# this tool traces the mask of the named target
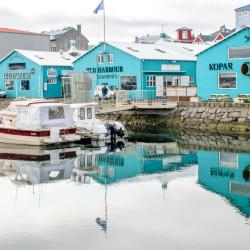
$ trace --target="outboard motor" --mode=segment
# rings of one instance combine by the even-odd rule
[[[105,125],[106,129],[107,129],[111,136],[111,138],[113,138],[117,136],[121,138],[123,138],[125,135],[126,130],[125,129],[122,123],[116,121],[114,122],[107,122]]]

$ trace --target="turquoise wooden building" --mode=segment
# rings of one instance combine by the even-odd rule
[[[246,27],[227,37],[223,40],[204,50],[197,55],[197,94],[203,99],[208,99],[210,94],[228,94],[231,98],[235,98],[240,94],[250,94],[250,71],[249,67],[250,61],[250,27]]]
[[[224,197],[234,206],[238,208],[241,213],[248,217],[250,216],[250,208],[249,204],[250,190],[250,180],[249,176],[250,170],[250,154],[244,153],[223,152],[213,151],[197,151],[198,163],[198,183],[207,189],[215,193]]]
[[[62,97],[63,93],[62,86],[62,81],[61,77],[68,74],[72,69],[73,71],[72,62],[75,58],[66,53],[22,50],[14,50],[0,61],[0,89],[6,91],[9,98],[23,97],[28,98],[51,98]]]
[[[74,62],[74,72],[87,72],[92,73],[92,79],[93,89],[95,89],[96,85],[107,84],[112,88],[116,87],[120,90],[150,90],[163,93],[170,87],[186,86],[195,85],[196,81],[196,61],[195,52],[204,48],[204,45],[183,44],[179,43],[167,42],[162,41],[157,44],[124,43],[120,42],[115,42],[101,43],[76,60]]]

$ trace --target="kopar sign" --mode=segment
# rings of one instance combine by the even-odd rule
[[[209,64],[209,70],[233,70],[233,64],[231,63],[212,63],[214,64]]]

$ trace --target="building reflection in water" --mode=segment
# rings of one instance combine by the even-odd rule
[[[16,186],[31,184],[49,183],[68,179],[75,183],[82,184],[90,184],[92,181],[100,183],[104,188],[104,214],[96,218],[96,222],[101,229],[107,232],[108,224],[108,186],[118,182],[129,180],[139,177],[144,178],[155,178],[152,174],[159,173],[163,191],[167,191],[168,182],[177,177],[184,176],[187,172],[186,170],[191,166],[198,164],[198,183],[204,188],[222,196],[229,200],[230,204],[235,207],[246,217],[250,217],[250,154],[246,153],[222,152],[210,150],[203,150],[189,151],[188,147],[185,148],[173,141],[165,143],[132,143],[125,147],[122,145],[108,145],[98,148],[90,148],[82,147],[58,149],[46,150],[32,150],[29,148],[16,148],[4,146],[0,147],[0,175],[7,176]]]
[[[232,205],[239,209],[240,212],[248,218],[250,215],[250,154],[244,153],[221,152],[215,151],[198,151],[197,153],[199,169],[198,172],[198,181],[203,187],[227,198]]]

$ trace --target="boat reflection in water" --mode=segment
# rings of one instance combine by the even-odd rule
[[[201,185],[205,188],[225,197],[229,201],[231,205],[235,206],[241,213],[247,217],[250,217],[250,154],[246,153],[220,152],[216,151],[199,151],[197,152],[199,168],[198,173],[198,180]]]
[[[0,144],[0,170],[3,174],[8,176],[13,183],[18,184],[36,184],[47,183],[71,178],[72,170],[74,166],[74,162],[76,157],[76,148],[52,149],[51,150],[38,147],[33,147],[17,146],[5,144]]]

